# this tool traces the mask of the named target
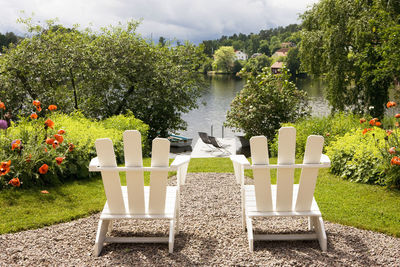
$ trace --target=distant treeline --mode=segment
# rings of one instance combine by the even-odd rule
[[[7,32],[4,34],[0,33],[0,52],[4,52],[3,47],[8,47],[10,43],[17,44],[18,40],[22,39],[23,38],[18,36],[12,32]]]
[[[296,24],[291,24],[285,27],[280,26],[276,28],[266,30],[262,30],[257,34],[251,33],[247,35],[242,33],[236,34],[229,36],[224,35],[220,38],[215,40],[206,40],[201,43],[204,45],[204,52],[210,57],[212,57],[215,51],[222,46],[233,46],[234,49],[243,51],[249,55],[249,56],[255,53],[262,53],[270,56],[277,50],[281,48],[281,43],[286,42],[299,43],[300,37],[296,34],[292,34],[300,31],[301,26]]]

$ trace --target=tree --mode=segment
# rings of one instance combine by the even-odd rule
[[[166,40],[162,35],[161,37],[160,35],[158,44],[162,47],[164,47],[166,44]]]
[[[376,118],[384,115],[384,105],[388,99],[388,89],[399,74],[397,66],[394,59],[398,58],[400,43],[391,42],[399,32],[399,9],[390,1],[381,0],[361,1],[339,0],[322,0],[302,15],[303,24],[302,39],[300,46],[300,54],[302,65],[306,71],[317,76],[324,75],[327,81],[328,92],[327,97],[334,111],[350,108],[354,111],[368,112]]]
[[[197,72],[203,63],[205,57],[202,49],[188,43],[174,47],[167,45],[162,47],[149,43],[136,34],[137,22],[129,22],[125,25],[105,28],[99,33],[94,33],[90,30],[80,31],[76,27],[69,29],[60,26],[56,27],[51,20],[44,26],[30,24],[30,21],[26,21],[32,36],[23,40],[20,44],[7,50],[4,56],[0,57],[0,93],[2,101],[15,108],[13,114],[32,112],[30,107],[22,104],[21,99],[39,99],[44,103],[55,104],[68,113],[79,108],[87,117],[102,118],[127,112],[131,110],[136,117],[146,122],[150,127],[149,133],[150,139],[158,135],[166,136],[168,132],[185,129],[186,123],[182,120],[181,115],[196,107],[202,86]]]
[[[262,53],[266,55],[267,56],[271,56],[271,53],[269,48],[269,44],[267,40],[261,40],[259,49],[258,50],[259,53]]]
[[[285,69],[278,75],[272,74],[269,68],[264,68],[263,72],[256,76],[252,75],[247,76],[248,78],[244,87],[231,103],[231,110],[228,110],[226,126],[231,127],[235,129],[244,131],[247,137],[258,135],[265,135],[268,139],[272,140],[277,129],[279,129],[281,123],[288,122],[293,122],[302,117],[309,115],[310,110],[307,104],[307,100],[306,93],[297,89],[293,83],[289,81],[289,77]]]
[[[232,71],[236,57],[233,47],[229,46],[221,46],[214,54],[214,56],[213,69],[216,70],[229,73],[232,72]]]
[[[299,72],[301,61],[300,63],[299,49],[296,47],[294,48],[289,49],[286,60],[286,66],[288,69],[290,73],[292,78],[295,78],[296,76]]]
[[[261,55],[254,58],[250,58],[244,66],[244,69],[242,73],[241,71],[241,75],[243,78],[247,78],[247,75],[251,75],[255,76],[263,72],[264,67],[270,67],[272,60],[271,58],[265,55]]]

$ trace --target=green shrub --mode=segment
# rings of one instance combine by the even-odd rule
[[[325,140],[324,149],[333,141],[340,137],[344,135],[351,130],[360,128],[360,121],[359,123],[360,116],[352,114],[340,113],[333,114],[335,115],[324,117],[314,117],[301,119],[294,123],[284,123],[280,126],[284,127],[287,126],[292,126],[296,128],[296,157],[301,158],[304,156],[305,147],[307,139],[309,135],[319,135],[323,136]],[[278,143],[278,133],[276,133],[275,137],[270,147],[271,155],[276,156],[277,155]]]
[[[54,130],[48,127],[44,127],[43,123],[45,118],[40,117],[35,120],[20,117],[19,123],[14,123],[5,131],[0,132],[0,162],[7,162],[11,160],[10,170],[7,174],[0,176],[0,189],[7,187],[10,180],[17,176],[22,183],[22,187],[40,186],[54,184],[58,184],[67,180],[87,178],[89,176],[88,167],[90,160],[96,156],[94,144],[95,140],[99,138],[109,138],[113,141],[116,157],[119,163],[123,161],[123,151],[122,134],[125,129],[138,129],[144,138],[142,145],[147,146],[146,138],[148,129],[148,126],[139,120],[134,118],[133,114],[115,116],[101,122],[94,121],[86,118],[80,113],[76,112],[69,115],[55,112],[48,116],[54,123]],[[63,137],[64,141],[55,147],[45,142],[46,137],[52,138],[59,129],[65,130]],[[21,140],[21,145],[13,150],[11,146],[12,141],[17,139]],[[48,164],[48,172],[44,174],[39,173],[39,168],[44,164]],[[55,157],[65,157],[61,164],[57,164]],[[69,150],[71,142],[74,148]]]
[[[387,167],[382,156],[381,149],[385,149],[386,144],[384,140],[387,135],[385,131],[375,126],[372,130],[365,132],[365,134],[363,129],[353,130],[336,140],[331,142],[329,146],[326,147],[326,152],[331,160],[331,172],[338,175],[342,178],[357,182],[375,184],[386,185],[386,180],[385,171]]]

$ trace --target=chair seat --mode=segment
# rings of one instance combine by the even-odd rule
[[[129,214],[128,203],[127,186],[121,186],[124,203],[126,212],[123,214],[114,214],[110,213],[107,202],[106,203],[100,217],[102,219],[162,219],[174,219],[175,209],[176,205],[175,204],[177,197],[177,186],[167,186],[166,190],[166,194],[165,211],[163,214],[148,214],[148,206],[150,190],[150,186],[145,186],[144,189],[145,202],[146,212],[145,214]]]
[[[298,184],[293,184],[293,205],[291,211],[276,211],[275,208],[271,211],[257,211],[255,194],[254,185],[244,185],[245,195],[245,206],[246,216],[250,217],[271,216],[321,216],[321,213],[317,204],[314,197],[312,202],[311,209],[306,211],[295,211],[295,202],[297,197],[299,186]],[[275,185],[271,185],[272,200],[273,204],[272,206],[275,207],[277,186]]]

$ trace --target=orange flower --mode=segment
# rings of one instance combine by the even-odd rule
[[[30,153],[29,155],[26,159],[26,162],[29,162],[27,163],[31,162],[32,155]]]
[[[8,184],[10,184],[15,187],[19,187],[21,184],[21,183],[18,177],[14,177],[16,178],[11,179]]]
[[[375,119],[371,119],[369,122],[370,125],[373,126],[375,125]]]
[[[392,101],[389,101],[387,104],[387,108],[395,107],[396,106],[396,102]]]
[[[390,135],[394,132],[391,130],[386,130],[387,134],[388,137]]]
[[[47,148],[45,146],[44,150],[47,154],[48,151]]]
[[[57,106],[55,105],[49,105],[48,109],[51,111],[53,111],[57,110]]]
[[[370,128],[367,129],[365,128],[362,133],[365,134],[369,131],[370,131],[374,130]]]
[[[58,134],[55,134],[54,136],[56,140],[60,143],[62,143],[64,139],[62,135]]]
[[[60,165],[61,165],[62,161],[66,158],[64,157],[56,157],[55,159],[57,164]]]
[[[395,148],[396,149],[395,147],[392,147],[387,151],[391,154],[395,154],[396,152]]]
[[[71,152],[75,149],[75,145],[71,143],[69,143],[69,149],[68,147],[69,152]]]
[[[46,190],[42,190],[41,193],[44,194],[48,194],[50,193]]]
[[[6,175],[10,170],[10,168],[0,168],[0,176]]]
[[[60,129],[60,131],[59,129],[57,133],[61,135],[65,134],[65,131],[62,129]]]
[[[15,187],[19,187],[21,185],[20,181],[18,177],[14,177],[16,178],[11,179],[8,184],[10,184]]]
[[[21,141],[18,139],[14,140],[11,144],[12,144],[12,150],[15,150],[16,148],[20,148]]]
[[[0,109],[1,109],[5,110],[6,108],[4,103],[0,101]]]
[[[47,164],[43,164],[39,169],[39,173],[42,174],[46,174],[48,172],[49,166]]]
[[[50,127],[52,130],[54,126],[54,122],[49,119],[48,118],[45,122],[45,126],[48,127]]]
[[[37,119],[38,117],[38,116],[35,112],[31,114],[30,117],[32,119]]]
[[[360,121],[361,124],[367,121],[366,120],[365,118],[361,118]]]
[[[1,162],[1,168],[9,168],[11,165],[11,160],[7,161],[9,162]]]
[[[47,138],[46,141],[47,144],[52,145],[53,144],[55,140],[51,138]]]
[[[377,127],[381,126],[381,124],[379,121],[375,123],[375,126],[379,126]]]
[[[395,116],[395,118],[400,118],[400,113],[397,113]]]
[[[391,161],[391,165],[400,165],[400,158],[396,156],[392,158]]]
[[[41,105],[40,101],[36,100],[34,100],[33,103],[33,105],[37,107]]]
[[[59,142],[56,140],[55,140],[52,145],[55,150],[59,145]]]
[[[42,108],[40,106],[36,106],[37,111],[40,112],[41,112]]]

